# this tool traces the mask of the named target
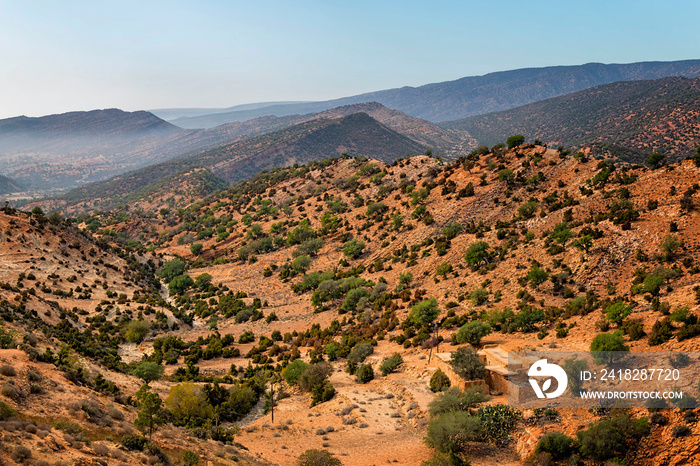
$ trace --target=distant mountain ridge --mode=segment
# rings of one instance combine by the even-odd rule
[[[292,115],[281,117],[267,116],[241,122],[230,123],[204,131],[227,131],[229,135],[244,136],[249,137],[284,128],[291,125],[322,118],[339,118],[358,113],[366,113],[377,121],[427,147],[448,153],[460,148],[464,145],[471,147],[476,145],[476,141],[468,135],[456,130],[448,130],[430,122],[407,115],[402,112],[388,108],[376,102],[369,102],[338,107],[321,112],[299,115]]]
[[[270,115],[279,116],[319,112],[340,106],[375,101],[387,107],[433,122],[453,120],[507,109],[600,85],[618,81],[649,80],[673,76],[693,78],[700,76],[700,59],[668,62],[643,62],[627,64],[612,64],[590,63],[582,65],[529,68],[498,72],[416,87],[404,87],[367,93],[333,100],[296,104],[282,104],[253,109],[219,113],[171,120],[174,124],[187,128],[207,128],[235,121],[243,121]]]
[[[108,208],[127,201],[139,193],[152,191],[154,186],[191,169],[207,169],[230,184],[245,179],[264,169],[307,163],[314,160],[340,156],[343,152],[353,156],[379,159],[388,162],[409,154],[416,155],[424,152],[427,148],[408,137],[398,133],[364,113],[354,113],[340,118],[319,118],[198,153],[187,154],[156,165],[129,172],[99,183],[92,183],[75,189],[58,198],[70,206],[85,202],[95,202],[102,208]]]
[[[145,136],[164,135],[182,131],[178,127],[167,122],[146,111],[128,112],[117,109],[106,109],[83,112],[75,112],[37,117],[22,116],[0,120],[0,152],[19,149],[26,150],[35,148],[40,149],[48,143],[55,144],[57,135],[63,139],[73,140],[75,145],[81,141],[84,145],[116,141],[131,140]]]
[[[252,110],[270,106],[285,104],[298,104],[307,103],[307,101],[272,101],[270,102],[263,102],[237,105],[226,108],[171,108],[153,109],[148,111],[156,116],[165,120],[171,120],[183,117],[194,117],[204,115],[229,112],[235,111]]]
[[[596,152],[616,156],[628,161],[643,163],[652,152],[661,152],[673,160],[693,155],[700,144],[700,79],[666,78],[658,80],[619,82],[604,85],[508,110],[440,124],[443,128],[468,132],[481,144],[490,146],[503,141],[512,134],[523,134],[530,140],[538,139],[551,145],[579,146],[584,145],[593,147]]]

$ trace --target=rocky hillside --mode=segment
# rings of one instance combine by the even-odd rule
[[[659,152],[674,160],[693,155],[700,144],[700,116],[697,110],[700,99],[700,79],[667,78],[653,81],[620,82],[597,87],[502,112],[478,116],[442,124],[445,128],[466,131],[482,144],[491,145],[505,141],[509,135],[522,134],[555,146],[561,145],[578,147],[591,146],[596,153],[614,156],[630,162],[643,163],[652,152]]]
[[[41,371],[48,380],[37,389],[12,375],[2,375],[2,402],[19,414],[7,415],[53,436],[66,450],[43,451],[38,439],[27,444],[33,458],[43,459],[102,450],[108,455],[149,455],[176,464],[186,450],[221,464],[248,455],[291,466],[305,451],[325,450],[349,466],[413,460],[442,462],[445,437],[435,437],[446,419],[432,403],[450,403],[448,396],[432,392],[439,369],[458,386],[460,365],[450,365],[450,354],[491,345],[506,351],[533,349],[588,350],[595,335],[609,333],[633,350],[699,350],[698,200],[700,162],[687,160],[652,170],[525,144],[510,150],[476,151],[450,164],[423,155],[386,162],[347,156],[268,170],[187,206],[167,208],[167,191],[147,201],[78,217],[70,225],[55,214],[21,213],[6,209],[0,219],[5,332],[15,332],[1,355],[20,374]],[[630,464],[653,465],[660,454],[676,465],[692,447],[698,428],[689,405],[672,405],[659,416],[645,410],[618,411],[606,409],[515,412],[502,406],[508,399],[494,389],[487,398],[470,392],[472,411],[456,408],[472,441],[455,443],[453,452],[477,465],[520,465],[527,459],[564,463],[577,455],[590,463],[624,457]],[[542,437],[557,432],[573,438],[564,459],[533,454]],[[24,393],[42,389],[49,395],[62,390],[71,396],[55,397],[48,414],[14,394],[12,386]],[[591,450],[585,443],[612,424],[622,433],[607,449]],[[105,416],[111,404],[123,414],[109,440],[99,434],[103,422],[116,422],[120,414]],[[78,427],[67,427],[49,416],[68,412]],[[276,392],[274,413],[269,411],[270,388]],[[12,455],[21,444],[16,441],[1,454]],[[154,420],[151,443],[147,419]],[[19,346],[27,356],[11,353]]]

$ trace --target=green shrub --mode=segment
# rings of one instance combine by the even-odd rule
[[[658,168],[663,165],[663,162],[666,156],[660,153],[653,153],[647,158],[646,162],[647,166],[648,166],[652,169],[654,169]]]
[[[479,241],[470,245],[465,254],[465,260],[469,265],[474,266],[478,266],[483,262],[488,262],[491,255],[488,243],[484,241]]]
[[[324,402],[328,401],[333,398],[335,394],[335,390],[331,383],[327,380],[324,380],[322,384],[314,386],[312,390],[312,394],[311,407]]]
[[[163,268],[158,271],[158,275],[163,278],[166,283],[168,283],[174,278],[184,273],[185,269],[185,264],[182,260],[178,259],[174,259],[169,261],[164,264]]]
[[[441,452],[446,453],[452,452],[457,453],[465,451],[470,441],[475,441],[483,439],[483,428],[479,418],[463,411],[456,411],[447,413],[432,419],[428,426],[428,431],[426,439],[426,443]]]
[[[482,287],[477,287],[469,293],[469,297],[474,305],[478,306],[484,304],[488,299],[489,291]]]
[[[431,391],[436,392],[441,392],[452,386],[448,376],[444,372],[438,369],[431,377],[429,386]]]
[[[168,285],[168,290],[170,294],[175,295],[182,294],[187,290],[194,285],[194,281],[190,276],[186,275],[180,275],[173,278]]]
[[[374,347],[369,343],[363,343],[365,342],[355,345],[347,357],[348,361],[353,363],[358,364],[362,362],[370,355],[374,352]]]
[[[620,326],[624,320],[626,318],[631,314],[632,308],[627,304],[623,302],[618,302],[607,307],[605,312],[606,314],[606,319],[611,323]]]
[[[301,360],[297,359],[288,364],[282,373],[283,376],[289,385],[296,385],[300,377],[304,371],[308,368],[308,364]]]
[[[362,364],[356,372],[357,380],[360,383],[367,383],[374,379],[374,372],[372,366],[369,364]]]
[[[482,379],[486,375],[486,370],[484,365],[479,358],[477,353],[473,348],[467,347],[462,347],[452,353],[450,363],[452,366],[455,373],[466,380]]]
[[[485,387],[479,386],[476,387],[472,387],[464,391],[456,387],[450,388],[440,394],[430,403],[429,408],[431,416],[437,416],[445,413],[459,411],[465,411],[489,400]]]
[[[467,459],[463,459],[453,452],[446,453],[440,452],[435,452],[433,456],[430,460],[424,461],[421,464],[421,466],[471,466],[471,464]]]
[[[406,271],[406,272],[400,274],[399,279],[399,283],[404,286],[409,286],[411,282],[412,282],[414,277],[412,273],[410,271]]]
[[[453,339],[459,344],[468,343],[474,346],[478,346],[483,337],[491,333],[491,326],[480,321],[471,321],[463,325],[455,335]]]
[[[362,241],[355,239],[351,239],[350,241],[346,242],[343,246],[342,250],[344,255],[351,258],[355,259],[361,256],[366,245],[366,243]]]
[[[198,464],[200,460],[200,458],[198,454],[189,450],[186,450],[183,454],[183,462],[185,466],[194,466]]]
[[[153,381],[157,380],[161,378],[164,372],[164,368],[159,364],[155,362],[150,361],[146,361],[139,364],[132,372],[133,375],[143,380],[147,384]]]
[[[206,395],[200,386],[190,382],[186,382],[170,388],[169,395],[165,400],[165,404],[168,409],[177,420],[184,425],[200,425],[213,416],[213,409],[207,400]]]
[[[673,327],[671,323],[671,319],[667,317],[659,321],[656,321],[653,326],[648,338],[648,343],[650,346],[654,346],[665,343],[671,339],[673,335]]]
[[[142,451],[146,448],[149,443],[148,439],[140,436],[131,434],[127,434],[122,438],[121,442],[124,447],[128,450],[133,451]]]
[[[328,451],[324,450],[318,450],[310,449],[312,450],[307,450],[297,459],[297,466],[342,466],[342,462]]]
[[[385,359],[382,363],[380,367],[383,376],[386,376],[391,373],[395,372],[399,365],[403,363],[403,359],[399,353],[395,353],[390,357]]]
[[[437,300],[434,297],[420,302],[420,303],[413,305],[408,317],[411,322],[417,325],[428,324],[435,320],[439,313],[438,304]]]
[[[202,273],[195,278],[194,285],[201,290],[206,291],[209,286],[210,285],[212,280],[212,276],[210,274],[206,273]]]
[[[141,320],[132,320],[126,327],[125,337],[128,342],[133,343],[141,343],[150,331],[150,325],[147,321]]]
[[[256,339],[252,331],[245,331],[244,333],[239,336],[239,344],[243,344],[252,342]]]
[[[251,387],[243,385],[236,385],[230,389],[227,401],[222,404],[221,408],[222,418],[225,418],[231,421],[237,421],[246,416],[259,400],[259,396]]]
[[[321,385],[332,373],[332,368],[329,363],[322,362],[315,364],[309,365],[300,376],[298,382],[299,387],[304,391],[311,392],[314,387]]]
[[[436,268],[436,275],[439,276],[443,276],[443,279],[446,279],[448,273],[452,273],[453,269],[451,264],[448,262],[441,262]]]
[[[601,419],[592,425],[586,430],[576,433],[580,443],[580,452],[585,457],[600,461],[624,456],[633,444],[649,433],[649,423],[647,418],[633,419],[628,415],[622,415],[617,417]]]
[[[522,135],[517,134],[515,135],[509,136],[506,141],[507,144],[509,149],[512,149],[523,144],[525,141],[525,137]]]
[[[594,358],[599,364],[611,363],[624,357],[624,353],[629,351],[629,346],[626,345],[622,336],[619,331],[613,334],[605,333],[598,334],[593,340],[590,346],[590,351],[594,353]]]
[[[560,432],[552,432],[545,435],[538,443],[534,452],[537,454],[544,452],[551,454],[553,459],[558,460],[562,460],[571,456],[575,449],[575,440],[567,436]]]
[[[519,206],[518,211],[519,217],[523,220],[529,219],[533,217],[539,205],[538,201],[529,201]]]
[[[455,222],[452,222],[447,224],[444,228],[442,233],[445,238],[449,240],[453,239],[459,235],[463,231],[464,227],[460,224]]]

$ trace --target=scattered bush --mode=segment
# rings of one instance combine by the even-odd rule
[[[580,451],[583,456],[592,459],[602,461],[617,457],[623,457],[631,445],[649,432],[649,423],[647,418],[633,419],[628,415],[622,415],[617,417],[601,419],[586,430],[577,433],[580,444]]]
[[[461,347],[452,354],[450,363],[457,374],[466,380],[471,380],[480,379],[484,377],[486,373],[485,365],[480,360],[477,353],[473,348],[467,347]]]
[[[392,356],[384,360],[381,365],[380,368],[383,376],[386,376],[391,373],[395,372],[399,365],[403,363],[403,359],[399,353],[394,353]]]
[[[351,239],[350,241],[346,242],[343,246],[342,250],[344,255],[351,258],[356,259],[360,257],[366,245],[366,243],[362,241],[355,239]]]
[[[374,372],[370,364],[362,364],[356,372],[357,380],[360,383],[367,383],[374,379]]]
[[[321,363],[309,365],[300,376],[298,382],[299,387],[304,391],[311,392],[314,387],[322,385],[325,380],[329,377],[332,372],[332,367],[327,363],[323,362]]]
[[[434,392],[441,392],[452,386],[448,376],[442,371],[439,368],[432,376],[430,380],[430,390]]]
[[[16,417],[18,413],[10,406],[5,403],[1,401],[0,402],[0,421],[4,421],[12,417]]]
[[[196,453],[189,450],[186,450],[183,454],[183,462],[185,466],[194,466],[199,463],[200,459],[199,455]]]
[[[621,334],[618,332],[612,334],[606,333],[598,334],[593,340],[590,346],[590,351],[595,353],[593,354],[595,361],[601,364],[608,362],[610,364],[617,360],[623,358],[626,352],[629,352],[629,347],[625,344],[624,339]]]
[[[560,432],[552,432],[545,435],[538,443],[535,450],[536,455],[542,452],[548,453],[556,460],[562,460],[571,456],[575,449],[575,440]]]
[[[468,343],[474,346],[478,346],[483,337],[491,333],[491,326],[480,321],[472,321],[463,325],[453,337],[453,341],[459,344]]]
[[[448,412],[465,411],[489,400],[484,387],[472,387],[464,391],[456,387],[451,387],[436,397],[429,405],[429,411],[432,416],[437,416]]]
[[[342,466],[342,462],[328,451],[324,450],[319,450],[311,449],[306,451],[297,459],[297,466]]]
[[[684,437],[690,435],[692,431],[691,430],[687,425],[676,425],[678,426],[674,426],[672,430],[672,434],[673,438],[675,438]]]
[[[479,418],[463,411],[448,412],[431,420],[429,425],[426,439],[426,443],[441,452],[446,453],[452,452],[457,453],[464,451],[467,448],[468,442],[482,439],[483,435],[483,428]]]
[[[142,451],[146,448],[149,443],[145,437],[141,437],[137,435],[127,434],[122,438],[121,442],[124,447],[128,450],[133,451]]]
[[[363,362],[366,358],[374,352],[374,347],[369,343],[360,343],[355,345],[347,357],[349,363],[359,364]]]
[[[288,364],[282,373],[283,376],[289,385],[296,385],[303,372],[308,368],[308,364],[301,360],[297,359]]]
[[[27,460],[31,458],[32,455],[31,450],[23,446],[16,446],[11,455],[12,460],[18,463],[23,463]]]
[[[0,392],[2,395],[14,400],[17,401],[23,397],[22,393],[15,385],[9,384],[5,384]]]
[[[325,380],[319,385],[317,385],[312,388],[312,396],[311,405],[312,407],[318,404],[331,400],[335,394],[335,390],[331,383],[327,380]]]
[[[150,324],[143,320],[133,320],[127,325],[126,330],[125,337],[128,342],[133,343],[141,343],[149,332],[150,330]]]

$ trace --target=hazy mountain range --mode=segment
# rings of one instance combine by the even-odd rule
[[[0,120],[0,174],[13,180],[9,192],[20,186],[33,192],[73,188],[172,160],[168,168],[148,174],[149,183],[189,168],[210,169],[228,182],[277,165],[320,159],[344,153],[387,160],[431,149],[447,159],[466,155],[480,144],[493,145],[516,133],[552,144],[572,146],[588,145],[600,152],[619,156],[631,161],[642,161],[655,150],[676,158],[689,155],[700,142],[694,110],[698,105],[697,81],[683,78],[700,76],[700,59],[675,62],[650,62],[621,65],[592,64],[515,70],[412,88],[406,87],[322,102],[278,102],[256,103],[220,109],[157,109],[159,116],[173,119],[171,123],[148,111],[126,112],[116,109],[75,112],[36,118],[18,117]],[[358,114],[364,115],[332,126],[329,121]]]
[[[387,107],[433,122],[452,120],[512,108],[545,99],[612,82],[655,79],[672,76],[700,77],[700,59],[670,62],[646,62],[627,64],[610,64],[592,63],[574,66],[561,66],[521,69],[494,73],[416,87],[404,87],[367,93],[328,101],[264,105],[251,109],[241,109],[173,119],[174,124],[187,128],[207,128],[234,121],[242,121],[267,115],[283,116],[295,114],[317,112],[344,105],[375,101]],[[169,118],[165,110],[153,112],[163,118]]]

